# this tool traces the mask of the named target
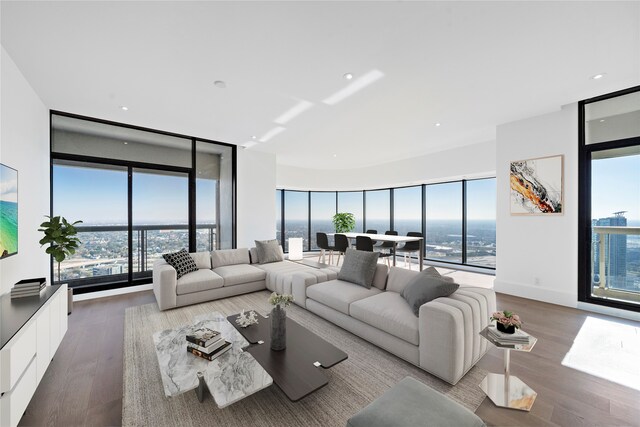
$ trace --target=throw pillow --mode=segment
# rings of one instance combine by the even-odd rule
[[[346,281],[363,286],[369,289],[372,285],[379,256],[379,252],[360,251],[349,247],[346,251],[342,267],[337,276],[338,279]]]
[[[259,241],[255,241],[258,258],[258,262],[261,264],[283,261],[284,257],[280,249],[279,244],[277,240],[273,239],[274,240]]]
[[[432,270],[428,269],[422,272],[409,281],[400,295],[405,299],[416,316],[418,316],[420,307],[424,304],[437,298],[449,296],[459,288],[458,284],[449,281],[439,275],[435,275]]]
[[[164,254],[163,257],[167,263],[173,267],[176,271],[177,275],[177,279],[179,279],[183,276],[191,272],[197,271],[198,269],[194,260],[190,255],[184,248],[179,251],[174,253]]]

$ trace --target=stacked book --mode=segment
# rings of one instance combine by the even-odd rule
[[[35,296],[39,296],[42,290],[44,290],[46,286],[46,278],[36,278],[32,279],[28,279],[22,280],[15,284],[11,291],[11,299],[28,297]]]
[[[498,343],[504,345],[525,345],[529,344],[530,340],[529,341],[530,335],[520,329],[516,329],[513,334],[508,334],[500,331],[494,326],[490,326],[487,331],[488,335],[494,340]]]
[[[231,343],[223,339],[220,332],[207,328],[201,328],[194,331],[192,334],[186,335],[187,347],[187,352],[210,361],[214,360],[218,357],[223,354],[231,348]]]

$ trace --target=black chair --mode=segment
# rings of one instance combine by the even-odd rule
[[[372,240],[370,237],[366,236],[356,236],[356,248],[357,250],[373,252],[373,245]]]
[[[366,234],[378,234],[378,231],[374,229],[370,229],[366,231]],[[375,245],[379,242],[376,240],[372,240],[372,244]]]
[[[393,249],[395,244],[392,242],[382,242],[382,244],[375,247],[380,251],[380,258],[387,258],[387,263],[390,267],[390,262],[389,258],[394,255]],[[398,236],[398,231],[386,231],[385,234],[386,235]]]
[[[401,248],[397,248],[397,253],[403,253],[404,256],[405,268],[407,264],[407,257],[414,252],[420,254],[420,241],[411,241],[405,243]],[[423,237],[422,232],[408,232],[407,235],[409,237]],[[409,269],[411,269],[411,262],[409,262]]]
[[[332,253],[333,251],[333,247],[329,245],[328,240],[327,234],[322,232],[317,232],[316,235],[317,247],[321,250],[320,255],[318,259],[318,262],[326,263],[326,252],[324,251],[329,251],[329,259],[331,260]]]
[[[331,250],[338,252],[338,257],[337,261],[336,266],[338,266],[340,261],[340,256],[344,254],[349,246],[349,241],[347,237],[343,234],[335,234],[334,239],[334,245]]]

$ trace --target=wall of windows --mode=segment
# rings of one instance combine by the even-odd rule
[[[153,262],[166,253],[186,249],[191,252],[235,247],[235,146],[62,113],[51,112],[51,214],[83,221],[78,228],[81,244],[77,252],[62,263],[60,281],[64,281],[78,293],[149,283],[152,276]]]
[[[315,237],[317,232],[335,232],[330,218],[337,212],[351,212],[356,218],[356,232],[363,232],[372,228],[382,234],[389,230],[397,231],[401,236],[413,231],[425,233],[425,259],[458,264],[463,264],[493,269],[496,264],[496,178],[487,178],[375,190],[336,192],[311,192],[276,190],[277,237],[287,251],[287,237],[301,237],[305,239],[305,250],[316,250]]]

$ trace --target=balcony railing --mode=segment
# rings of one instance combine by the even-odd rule
[[[634,266],[631,261],[636,257],[630,254],[640,253],[640,227],[612,226],[593,226],[592,231],[593,238],[591,255],[593,293],[597,296],[612,298],[636,302],[640,302],[640,266]]]
[[[81,244],[76,254],[61,264],[61,280],[72,286],[127,280],[129,271],[128,225],[108,225],[106,226],[81,226],[77,228]],[[132,278],[150,277],[153,262],[165,253],[177,251],[182,248],[188,248],[188,224],[163,224],[159,225],[133,225],[132,230]],[[215,224],[198,224],[196,228],[197,251],[211,251],[217,247],[217,232]]]

